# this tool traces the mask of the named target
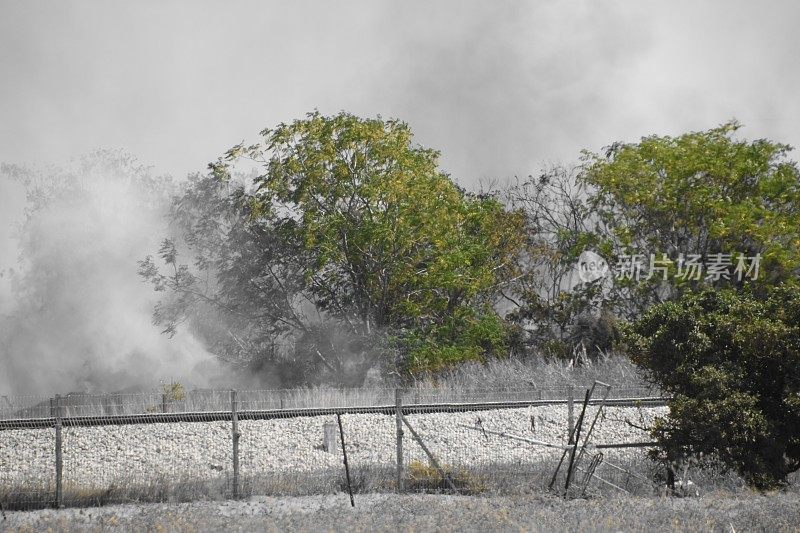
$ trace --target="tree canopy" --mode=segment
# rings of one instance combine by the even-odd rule
[[[537,329],[535,340],[539,345],[562,344],[586,337],[579,326],[589,315],[612,314],[633,320],[654,304],[675,299],[686,292],[711,287],[742,289],[747,284],[760,289],[781,283],[797,283],[800,272],[800,172],[789,156],[790,146],[763,139],[749,141],[736,137],[740,125],[733,121],[712,129],[675,136],[648,136],[635,143],[614,143],[602,153],[585,152],[580,166],[555,167],[510,189],[511,203],[525,211],[528,234],[524,284],[514,316],[546,326]],[[582,251],[598,252],[610,266],[609,277],[575,284],[575,266]],[[588,338],[589,345],[604,344]]]
[[[433,369],[450,362],[504,351],[506,327],[492,307],[494,292],[513,275],[517,246],[521,239],[522,215],[508,211],[496,197],[468,194],[437,168],[438,152],[415,145],[408,125],[397,120],[364,119],[345,113],[327,117],[315,112],[303,119],[262,131],[260,143],[236,145],[213,165],[205,186],[235,181],[237,165],[243,162],[256,163],[256,172],[248,185],[237,189],[235,207],[225,204],[227,212],[239,212],[242,218],[232,226],[260,233],[275,245],[241,249],[234,262],[221,262],[221,253],[233,232],[223,228],[219,242],[191,236],[206,231],[195,225],[185,243],[201,252],[198,267],[215,275],[215,287],[203,296],[207,302],[227,301],[221,308],[245,309],[249,294],[226,292],[226,288],[253,289],[250,279],[265,280],[270,288],[282,290],[280,315],[290,329],[303,330],[315,322],[303,316],[302,300],[312,305],[322,319],[337,319],[357,337],[380,329],[395,338],[409,370]],[[172,286],[151,260],[143,264],[143,273],[159,286],[175,288],[198,284],[200,277],[189,273],[189,266],[175,267]],[[175,255],[167,245],[161,256],[168,263],[175,263]],[[198,301],[194,295],[185,304]],[[249,270],[241,276],[245,264]]]
[[[677,137],[649,136],[634,144],[613,144],[604,155],[585,153],[581,179],[596,189],[591,206],[600,219],[598,227],[618,252],[626,249],[638,253],[666,253],[674,258],[679,254],[696,254],[706,260],[713,254],[723,253],[762,257],[761,282],[770,284],[793,279],[800,273],[800,173],[795,162],[788,158],[789,146],[763,139],[748,142],[734,137],[741,125],[734,121],[709,130],[687,133]],[[704,274],[697,285],[708,284]]]

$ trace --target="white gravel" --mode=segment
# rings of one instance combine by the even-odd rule
[[[163,424],[64,428],[64,481],[74,487],[104,487],[114,483],[159,479],[218,478],[230,475],[232,459],[230,422],[183,422]],[[450,465],[526,464],[554,456],[559,451],[482,433],[457,426],[461,424],[473,426],[479,417],[486,428],[562,445],[566,440],[567,406],[539,406],[527,408],[464,413],[439,413],[407,416],[408,420],[440,462]],[[341,466],[341,454],[323,451],[323,423],[336,420],[333,416],[240,422],[240,470],[243,475],[301,472],[312,472]],[[54,478],[54,429],[0,431],[0,484],[6,486],[51,483]],[[346,415],[342,417],[350,466],[382,465],[391,466],[395,461],[395,420],[392,415]],[[647,433],[629,424],[626,420],[640,427],[649,426],[655,416],[666,414],[666,408],[607,407],[594,430],[593,443],[608,443],[650,440]],[[404,440],[406,460],[428,460],[406,429]],[[587,423],[593,419],[595,410],[589,409]],[[535,431],[530,427],[533,416]]]

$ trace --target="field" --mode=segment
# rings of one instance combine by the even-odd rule
[[[698,498],[609,498],[565,501],[555,497],[540,495],[493,497],[436,495],[357,495],[355,508],[351,508],[346,494],[300,497],[254,497],[246,501],[204,502],[172,504],[123,505],[89,509],[49,510],[26,512],[10,512],[0,523],[1,531],[350,531],[621,531],[797,531],[800,526],[800,495],[794,492],[764,496],[750,493],[712,493]]]

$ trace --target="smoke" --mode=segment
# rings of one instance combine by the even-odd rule
[[[489,3],[462,10],[456,5],[431,4],[425,18],[398,7],[390,17],[404,19],[411,35],[401,41],[404,50],[394,50],[396,60],[376,81],[382,94],[389,94],[387,105],[391,113],[410,121],[419,139],[426,145],[443,148],[442,164],[457,179],[473,186],[480,180],[525,175],[536,170],[545,161],[575,160],[581,148],[600,148],[593,142],[608,143],[614,140],[616,117],[623,110],[617,99],[627,71],[653,49],[653,38],[644,27],[632,24],[642,13],[638,5],[620,9],[618,4],[583,2],[570,4],[569,8],[560,2],[543,3]],[[441,20],[453,19],[443,27]]]
[[[6,2],[0,22],[0,64],[4,69],[0,93],[0,160],[37,160],[43,152],[57,159],[111,144],[125,147],[179,176],[265,127],[292,120],[315,108],[329,115],[344,109],[363,116],[395,117],[408,121],[421,144],[442,150],[443,167],[467,187],[484,177],[524,176],[552,162],[576,160],[581,149],[599,150],[614,141],[636,141],[645,134],[674,135],[715,126],[736,116],[747,128],[747,135],[800,145],[798,130],[800,75],[795,56],[800,40],[800,3],[782,0],[768,4],[743,0],[707,2],[563,1],[533,2],[480,2],[475,0],[304,2],[243,0],[232,3],[177,0],[147,4],[87,0],[80,2]]]
[[[123,153],[100,152],[64,167],[33,170],[4,165],[0,181],[3,191],[15,192],[18,200],[21,187],[26,193],[25,211],[16,233],[16,242],[1,239],[0,264],[7,265],[17,256],[14,272],[5,269],[0,291],[0,356],[4,370],[0,376],[0,393],[17,395],[77,391],[112,391],[132,387],[156,388],[160,381],[178,380],[189,386],[206,386],[223,377],[223,371],[210,353],[186,331],[168,340],[150,321],[157,295],[137,276],[137,260],[154,251],[168,230],[165,215],[174,186],[169,179],[158,177]],[[5,226],[9,212],[3,209]]]
[[[21,220],[24,213],[25,197],[24,186],[19,183],[0,179],[0,315],[9,311],[12,299],[11,286],[11,279],[15,272],[16,258],[18,254],[15,237],[15,222]]]

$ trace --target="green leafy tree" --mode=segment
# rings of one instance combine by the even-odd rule
[[[244,229],[262,232],[278,252],[275,256],[262,251],[258,241],[230,256],[237,259],[220,266],[217,260],[205,262],[217,275],[209,302],[230,290],[224,303],[229,308],[242,308],[236,302],[249,299],[253,279],[267,280],[270,288],[282,290],[280,315],[298,317],[287,328],[305,331],[312,322],[301,313],[302,302],[309,303],[320,320],[336,319],[355,336],[371,336],[376,330],[390,333],[396,340],[410,370],[429,370],[464,358],[478,358],[505,350],[506,325],[491,307],[497,290],[514,272],[517,248],[522,236],[520,214],[508,211],[494,196],[467,194],[437,168],[438,152],[414,145],[409,126],[396,120],[364,119],[345,113],[329,117],[313,112],[304,119],[263,131],[257,145],[237,145],[211,167],[210,183],[225,184],[237,178],[237,165],[244,162],[259,167],[248,188],[239,189],[235,203],[245,214]],[[164,286],[156,264],[144,264],[146,276]],[[186,277],[193,285],[201,282],[202,276]],[[162,254],[167,263],[173,262],[174,254]],[[236,268],[239,261],[253,269]],[[212,243],[210,249],[219,250],[221,243]],[[190,247],[204,246],[190,240]]]
[[[650,136],[634,144],[613,144],[603,155],[586,153],[580,179],[593,190],[590,204],[597,221],[594,232],[611,252],[612,265],[622,254],[667,254],[673,261],[681,255],[698,254],[704,263],[714,254],[732,254],[732,271],[740,254],[749,257],[762,256],[758,284],[766,285],[795,280],[800,270],[800,173],[795,162],[788,158],[789,146],[762,139],[750,142],[734,137],[740,125],[734,121],[709,130],[684,134],[677,137]],[[743,286],[743,280],[707,278],[705,271],[699,280],[677,280],[674,276],[677,265],[673,262],[670,266],[672,276],[667,284],[659,274],[648,280],[617,280],[616,305],[625,316],[634,317],[649,305],[673,298],[687,290],[710,286]]]
[[[525,212],[529,236],[522,264],[523,274],[513,295],[517,305],[512,317],[537,323],[532,340],[539,346],[558,346],[568,352],[581,333],[580,322],[614,315],[633,320],[653,305],[705,287],[730,287],[740,289],[748,283],[762,288],[779,283],[796,283],[800,268],[800,173],[795,162],[789,159],[790,146],[765,140],[747,141],[735,137],[740,125],[731,121],[716,128],[676,136],[650,136],[630,144],[615,143],[601,154],[585,152],[581,166],[575,169],[557,167],[508,190],[509,203]],[[580,252],[591,249],[605,258],[612,270],[637,253],[643,267],[639,274],[598,283],[574,283],[575,267]],[[730,278],[708,276],[704,270],[697,279],[677,277],[679,257],[698,256],[701,266],[728,253]],[[742,279],[735,271],[740,257],[746,258],[746,268],[753,266],[749,258],[760,257],[758,280]],[[667,280],[660,271],[649,277],[650,253],[655,255],[658,267],[667,267]],[[600,344],[589,339],[590,346]],[[669,261],[661,262],[664,253]]]
[[[748,483],[762,490],[783,485],[788,474],[800,469],[800,290],[793,286],[783,285],[768,290],[760,296],[730,289],[707,290],[699,294],[687,294],[679,300],[655,306],[625,330],[626,344],[631,356],[665,392],[673,395],[668,416],[657,420],[653,433],[671,460],[700,457],[717,459],[743,476]]]

